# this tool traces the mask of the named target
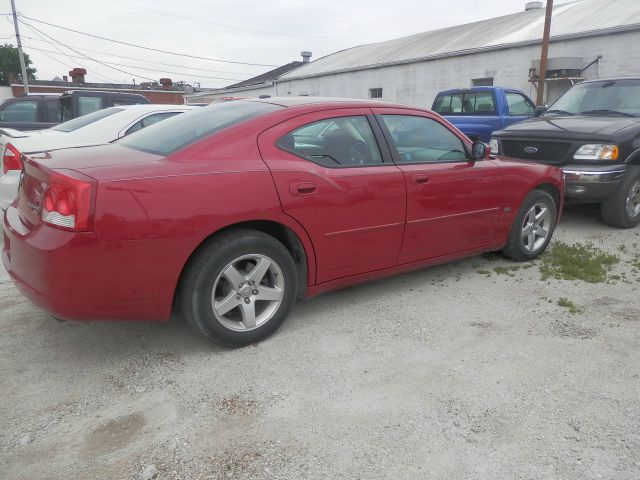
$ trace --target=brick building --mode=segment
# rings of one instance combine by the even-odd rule
[[[169,78],[161,78],[159,82],[148,82],[137,85],[129,84],[95,83],[85,83],[86,69],[76,68],[69,72],[71,82],[66,75],[61,80],[55,79],[50,81],[42,80],[29,80],[29,93],[63,93],[70,90],[93,90],[140,94],[148,98],[151,103],[162,104],[184,104],[185,84],[175,85]],[[22,83],[10,82],[13,97],[25,94]]]

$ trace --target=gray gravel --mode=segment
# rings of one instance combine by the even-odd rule
[[[209,345],[177,319],[165,324],[133,323],[57,323],[20,296],[0,267],[0,479],[14,479],[360,479],[639,479],[640,475],[640,309],[637,276],[623,260],[615,269],[628,277],[613,284],[541,280],[537,266],[507,275],[477,273],[511,263],[500,257],[483,256],[339,291],[298,304],[280,332],[260,344],[232,351]],[[602,226],[594,209],[574,208],[566,213],[555,238],[569,243],[589,241],[627,260],[639,250],[640,230],[618,231]],[[555,303],[563,295],[585,310],[575,315]]]

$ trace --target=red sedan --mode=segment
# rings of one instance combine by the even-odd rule
[[[562,171],[550,166],[489,157],[485,144],[471,143],[463,134],[433,112],[380,102],[303,97],[236,101],[217,104],[169,120],[110,145],[45,152],[25,159],[18,198],[5,214],[3,262],[18,288],[35,303],[59,318],[79,320],[118,319],[167,321],[174,304],[197,330],[212,340],[228,346],[246,345],[272,334],[285,319],[295,299],[381,277],[498,249],[519,261],[534,259],[545,250],[554,231],[563,196]]]

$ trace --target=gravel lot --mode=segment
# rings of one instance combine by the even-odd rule
[[[0,477],[4,479],[134,479],[143,478],[174,479],[236,478],[241,479],[506,479],[640,479],[640,328],[639,277],[626,262],[639,251],[640,229],[618,232],[599,223],[597,211],[580,207],[567,211],[554,239],[568,243],[588,242],[622,257],[614,272],[627,277],[610,284],[588,284],[581,281],[542,280],[537,265],[505,275],[494,272],[494,267],[514,265],[501,257],[478,257],[339,291],[298,304],[281,330],[266,342],[232,351],[209,345],[178,319],[165,324],[105,323],[58,323],[23,299],[0,266]],[[566,297],[583,310],[575,315],[556,303],[560,297]]]

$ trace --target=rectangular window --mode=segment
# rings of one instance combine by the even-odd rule
[[[374,99],[378,98],[382,98],[383,94],[383,89],[381,88],[372,88],[370,89],[369,90],[369,98]]]
[[[438,122],[429,118],[405,115],[382,115],[382,119],[390,134],[397,153],[396,158],[398,162],[410,164],[467,161],[466,149],[461,139],[446,127]]]
[[[79,96],[78,99],[79,112],[78,110],[79,117],[93,112],[99,110],[103,108],[103,102],[102,98],[93,96]]]
[[[471,82],[473,87],[480,86],[493,86],[494,84],[494,78],[492,77],[488,77],[484,78],[480,78],[472,79]]]
[[[366,116],[353,116],[351,117],[342,117],[330,118],[301,126],[279,139],[276,144],[280,149],[326,167],[353,167],[377,165],[382,165],[382,157],[373,132]]]

